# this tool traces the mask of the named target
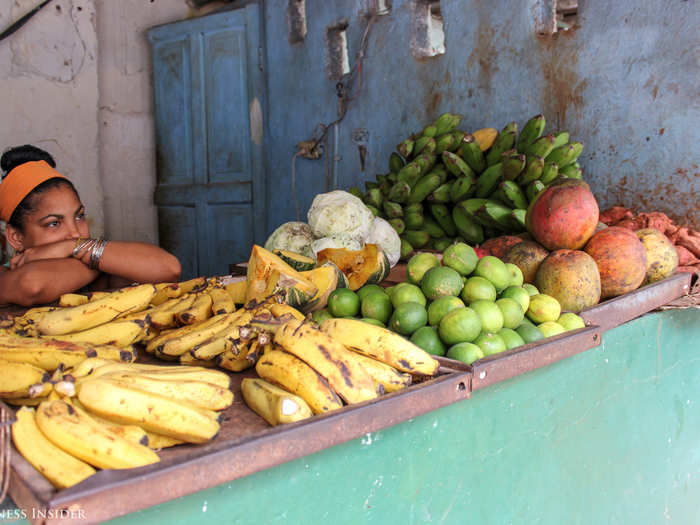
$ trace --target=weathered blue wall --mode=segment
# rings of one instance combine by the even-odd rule
[[[333,160],[334,135],[330,132],[328,168],[331,182],[344,189],[387,171],[388,155],[408,133],[419,130],[445,110],[465,115],[461,129],[471,130],[486,126],[500,128],[513,119],[522,126],[527,118],[541,112],[548,118],[548,130],[567,129],[586,145],[580,161],[602,208],[619,203],[642,211],[661,210],[686,223],[700,227],[698,129],[700,118],[698,35],[700,13],[695,2],[659,0],[616,2],[580,2],[577,28],[551,38],[537,37],[535,29],[535,0],[441,1],[447,52],[441,56],[418,60],[411,55],[411,12],[415,0],[394,0],[390,15],[380,16],[371,29],[363,71],[363,88],[339,128],[336,173]],[[303,42],[290,44],[287,38],[287,0],[271,0],[265,3],[266,52],[270,106],[268,110],[270,198],[268,230],[296,216],[291,193],[291,162],[298,141],[311,139],[317,124],[331,122],[337,118],[335,82],[326,75],[325,29],[344,17],[348,22],[348,48],[352,66],[366,22],[359,6],[368,0],[306,0],[308,34]],[[316,160],[296,159],[296,187],[303,219],[313,196],[326,188],[326,157]],[[362,127],[369,131],[368,151],[364,173],[352,132]]]

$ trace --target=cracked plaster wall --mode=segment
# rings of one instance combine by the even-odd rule
[[[0,43],[0,85],[2,89],[2,102],[0,106],[0,149],[30,143],[46,149],[55,157],[59,170],[74,182],[88,211],[92,233],[99,235],[104,230],[103,193],[98,172],[98,145],[97,114],[98,86],[97,53],[98,41],[96,33],[94,3],[86,0],[56,0],[46,6],[18,31]],[[6,27],[36,6],[36,0],[0,0],[0,28]]]

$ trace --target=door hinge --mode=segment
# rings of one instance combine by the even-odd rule
[[[257,52],[258,50],[258,66],[260,71],[262,72],[263,70],[263,50],[261,46],[259,46]]]

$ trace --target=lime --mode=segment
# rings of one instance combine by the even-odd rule
[[[320,324],[327,319],[333,318],[333,315],[327,310],[329,309],[323,309],[314,311],[312,314],[312,320],[318,324]]]
[[[501,298],[496,301],[496,304],[499,308],[503,316],[503,326],[510,329],[515,329],[522,323],[524,316],[524,311],[518,302],[513,299],[507,298]]]
[[[425,297],[419,287],[413,284],[407,283],[402,283],[396,286],[391,296],[391,301],[395,309],[398,308],[401,304],[409,302],[415,302],[425,306],[427,302]]]
[[[475,339],[474,344],[480,347],[486,356],[498,353],[506,350],[507,348],[505,341],[500,336],[495,333],[482,333]]]
[[[366,322],[366,323],[378,326],[385,328],[385,324],[380,321],[376,319],[370,318],[362,318],[359,320]]]
[[[475,361],[484,357],[484,352],[480,347],[472,343],[466,342],[458,343],[450,347],[447,353],[447,357],[453,359],[463,362],[467,364],[471,364]]]
[[[394,331],[403,335],[409,335],[427,324],[427,312],[423,304],[412,302],[407,302],[399,305],[394,311],[389,321],[389,327]]]
[[[528,295],[533,296],[539,294],[539,291],[533,284],[529,283],[525,283],[521,286],[530,294]]]
[[[462,289],[463,285],[462,279],[459,273],[453,269],[445,266],[439,266],[430,269],[425,273],[421,281],[421,289],[426,298],[433,300],[443,296],[458,296]]]
[[[546,337],[551,337],[565,332],[566,331],[563,326],[553,321],[547,321],[539,324],[538,328],[542,333]]]
[[[366,295],[376,292],[380,292],[386,295],[385,289],[376,284],[366,284],[359,289],[355,292],[362,302]]]
[[[559,319],[556,322],[562,326],[567,331],[573,330],[585,327],[585,323],[583,319],[575,313],[568,312],[560,315]]]
[[[440,266],[440,261],[437,256],[431,253],[423,252],[415,255],[409,260],[406,267],[407,275],[407,283],[419,284],[421,281],[425,273],[430,269],[434,267]]]
[[[398,285],[394,285],[396,286],[390,286],[384,289],[383,291],[391,298],[392,294],[394,290]],[[402,284],[401,282],[400,284]]]
[[[524,340],[515,330],[508,328],[502,328],[497,334],[502,338],[506,345],[506,348],[509,350],[525,344]]]
[[[437,331],[437,327],[427,326],[423,326],[414,332],[410,339],[415,344],[430,354],[435,355],[444,356],[446,351],[445,347],[440,338]]]
[[[363,317],[368,318],[375,319],[385,324],[389,319],[393,311],[393,307],[391,301],[387,295],[381,291],[375,291],[364,295],[366,296],[361,301],[361,312]]]
[[[508,298],[513,299],[518,302],[524,312],[526,312],[528,309],[530,301],[530,295],[527,291],[523,286],[510,286],[500,293],[500,298]]]
[[[438,331],[441,339],[446,344],[450,345],[462,342],[471,342],[478,336],[481,331],[481,321],[479,316],[475,311],[468,307],[453,310],[444,315],[440,322]]]
[[[546,294],[538,294],[531,297],[530,305],[526,313],[530,320],[537,324],[549,321],[555,322],[559,318],[561,311],[561,307],[558,301],[553,297]]]
[[[468,278],[461,293],[462,299],[467,303],[480,299],[491,300],[495,300],[497,296],[496,288],[494,286],[491,282],[483,277],[473,276]]]
[[[428,314],[428,321],[431,326],[438,326],[441,320],[448,312],[457,308],[461,308],[465,306],[463,302],[458,297],[450,296],[444,296],[437,299],[430,304],[427,310]]]
[[[520,286],[523,284],[524,280],[523,274],[521,270],[517,265],[510,263],[504,263],[509,272],[510,276],[509,286]]]
[[[510,284],[511,278],[510,272],[503,262],[499,259],[497,257],[488,255],[481,258],[478,262],[474,271],[474,275],[480,276],[486,278],[493,284],[497,291],[500,291],[504,289]]]
[[[339,288],[330,293],[327,304],[328,311],[335,317],[354,317],[360,312],[360,299],[355,292],[347,288]]]
[[[482,331],[488,333],[497,333],[504,325],[504,318],[500,308],[495,302],[486,300],[477,300],[470,303],[469,307],[473,309],[478,315],[480,319],[482,327]]]
[[[540,330],[534,325],[528,321],[520,325],[516,330],[517,334],[521,336],[525,343],[529,343],[534,342],[540,340],[544,338],[544,336]]]
[[[466,243],[460,242],[456,242],[448,247],[443,254],[443,264],[455,270],[460,274],[466,276],[473,272],[479,259],[474,249]]]

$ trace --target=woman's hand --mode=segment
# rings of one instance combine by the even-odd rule
[[[16,254],[10,261],[10,268],[15,269],[20,267],[29,262],[33,261],[49,259],[57,259],[70,257],[76,241],[71,239],[60,241],[29,248]]]

